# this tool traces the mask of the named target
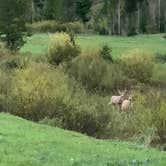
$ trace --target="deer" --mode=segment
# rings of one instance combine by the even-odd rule
[[[127,110],[132,107],[132,100],[133,96],[130,94],[128,98],[128,99],[123,100],[122,104],[121,105],[121,110],[123,111]]]
[[[117,96],[112,96],[110,102],[107,104],[109,105],[113,104],[111,105],[117,105],[117,106],[121,105],[124,99],[125,93],[126,95],[126,90],[122,92],[119,90],[118,89],[118,93],[121,95]]]

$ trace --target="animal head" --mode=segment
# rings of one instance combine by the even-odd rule
[[[132,101],[133,97],[134,96],[130,94],[128,100],[131,101]]]
[[[126,88],[124,91],[120,91],[118,88],[118,92],[121,97],[124,97],[127,91],[126,92]]]

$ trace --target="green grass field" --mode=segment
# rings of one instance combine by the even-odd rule
[[[73,132],[67,131],[57,128],[53,128],[48,126],[36,124],[7,114],[1,113],[0,116],[0,166],[166,166],[166,152],[162,152],[155,149],[149,148],[131,143],[127,142],[110,141],[98,140]]]
[[[112,48],[113,56],[118,56],[127,52],[134,49],[141,49],[139,50],[155,53],[166,54],[166,41],[163,37],[162,38],[163,34],[159,34],[155,35],[142,35],[131,37],[110,36],[88,35],[80,35],[76,38],[79,44],[83,50],[90,49],[96,50],[97,49],[101,47],[102,45],[107,44]],[[50,38],[51,34],[38,34],[34,35],[28,39],[26,44],[22,47],[21,52],[29,52],[36,55],[40,55],[46,53],[48,49],[50,42]]]

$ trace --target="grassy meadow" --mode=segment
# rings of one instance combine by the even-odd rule
[[[119,56],[135,49],[139,49],[139,50],[148,52],[153,53],[166,54],[166,42],[164,38],[163,39],[163,34],[155,34],[153,35],[140,35],[131,37],[115,36],[109,36],[89,35],[78,35],[77,37],[77,41],[83,50],[91,49],[92,50],[96,50],[100,48],[103,45],[107,44],[112,50],[112,54],[115,58],[115,56]],[[50,37],[51,39],[52,34],[48,34],[44,33],[46,34],[36,34],[29,38],[28,39],[27,43],[22,47],[21,51],[22,53],[29,52],[35,55],[40,55],[45,54],[48,50],[50,42]]]
[[[51,127],[44,125],[36,124],[7,114],[1,113],[0,116],[0,151],[1,155],[0,160],[0,166],[12,166],[10,165],[19,166],[165,166],[166,160],[166,152],[162,152],[151,148],[146,148],[145,146],[139,145],[133,143],[116,141],[110,140],[111,141],[98,140],[73,132],[68,131],[57,128]]]

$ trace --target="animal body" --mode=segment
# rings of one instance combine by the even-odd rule
[[[118,91],[120,95],[118,96],[112,96],[110,102],[109,101],[108,105],[112,105],[110,104],[115,105],[121,105],[124,99],[124,98],[126,91],[122,92]]]
[[[122,112],[123,111],[128,109],[131,108],[132,104],[132,96],[130,94],[129,98],[123,101],[121,107]]]

